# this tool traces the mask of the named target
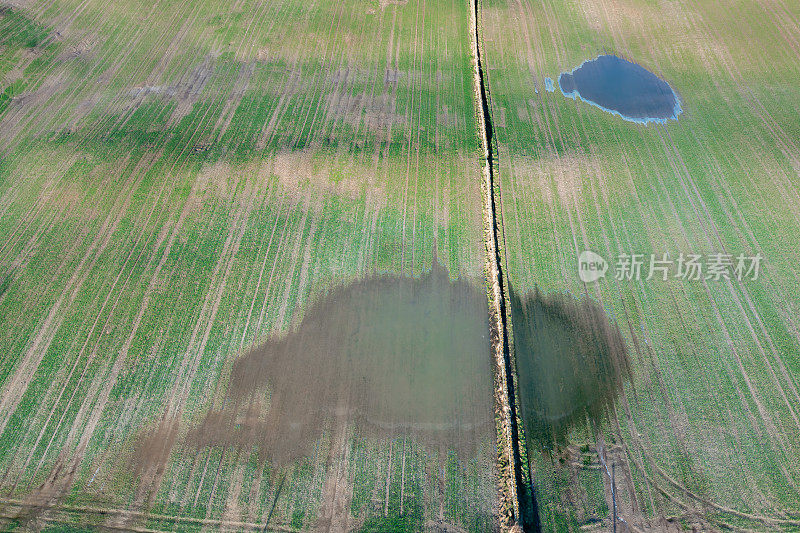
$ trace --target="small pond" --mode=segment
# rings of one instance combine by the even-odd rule
[[[558,81],[562,94],[573,99],[578,98],[605,111],[616,114],[626,120],[642,123],[655,122],[663,123],[669,120],[676,120],[681,111],[680,103],[678,97],[668,83],[638,64],[613,55],[601,55],[596,58],[585,62],[570,72],[565,72],[560,75]]]

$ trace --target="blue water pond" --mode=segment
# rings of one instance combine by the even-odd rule
[[[668,83],[639,65],[613,55],[600,55],[595,59],[587,61],[572,71],[562,73],[558,79],[559,86],[563,95],[574,99],[579,98],[584,101],[611,113],[616,114],[626,120],[642,123],[655,122],[663,123],[669,120],[675,120],[682,111],[678,97]]]

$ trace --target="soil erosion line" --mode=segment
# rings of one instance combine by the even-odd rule
[[[495,188],[493,164],[493,131],[488,94],[482,63],[480,41],[480,0],[471,0],[473,73],[474,89],[478,101],[476,106],[477,122],[483,150],[482,188],[484,196],[483,216],[485,237],[487,290],[489,302],[490,324],[490,340],[495,372],[494,381],[495,411],[498,418],[498,458],[500,525],[503,530],[514,528],[517,532],[523,524],[520,508],[519,494],[524,492],[521,488],[521,464],[512,361],[509,347],[507,313],[504,297],[504,287],[500,246],[501,230],[498,212],[500,188]]]

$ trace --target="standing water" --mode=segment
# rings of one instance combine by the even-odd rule
[[[436,263],[432,271],[418,278],[386,276],[366,279],[335,289],[309,307],[302,320],[287,334],[277,336],[256,347],[235,362],[223,409],[210,413],[194,434],[198,444],[218,444],[254,447],[274,461],[282,462],[308,454],[330,418],[343,418],[359,427],[359,431],[381,435],[406,435],[432,444],[473,454],[475,449],[493,442],[494,422],[486,295],[478,287],[465,281],[450,279],[447,271]]]
[[[668,83],[639,65],[613,55],[600,55],[596,59],[587,61],[572,71],[562,73],[559,77],[558,82],[563,95],[573,99],[578,98],[603,110],[620,116],[625,120],[642,123],[655,122],[664,123],[668,120],[676,120],[682,110],[677,96]]]

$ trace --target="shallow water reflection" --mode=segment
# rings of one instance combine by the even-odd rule
[[[564,294],[544,295],[537,290],[532,294],[521,297],[512,293],[512,306],[514,345],[519,383],[518,388],[528,442],[548,449],[564,441],[567,432],[575,423],[600,416],[611,406],[629,373],[628,355],[625,341],[616,325],[610,321],[602,307],[588,299],[579,300]]]
[[[288,461],[309,453],[309,448],[319,437],[327,422],[335,420],[356,424],[361,432],[395,436],[408,434],[433,444],[470,452],[478,442],[493,443],[492,376],[489,358],[487,300],[483,291],[464,281],[452,281],[444,269],[435,264],[432,271],[416,279],[386,276],[363,280],[334,290],[310,307],[291,333],[270,339],[235,361],[223,408],[210,413],[190,434],[190,440],[199,445],[229,445],[252,448],[276,462]]]
[[[668,83],[639,65],[613,55],[600,55],[596,59],[587,61],[572,71],[563,73],[559,76],[558,83],[564,96],[580,99],[604,110],[618,115],[626,120],[644,123],[651,122],[663,122],[676,118],[682,112],[677,96]]]

